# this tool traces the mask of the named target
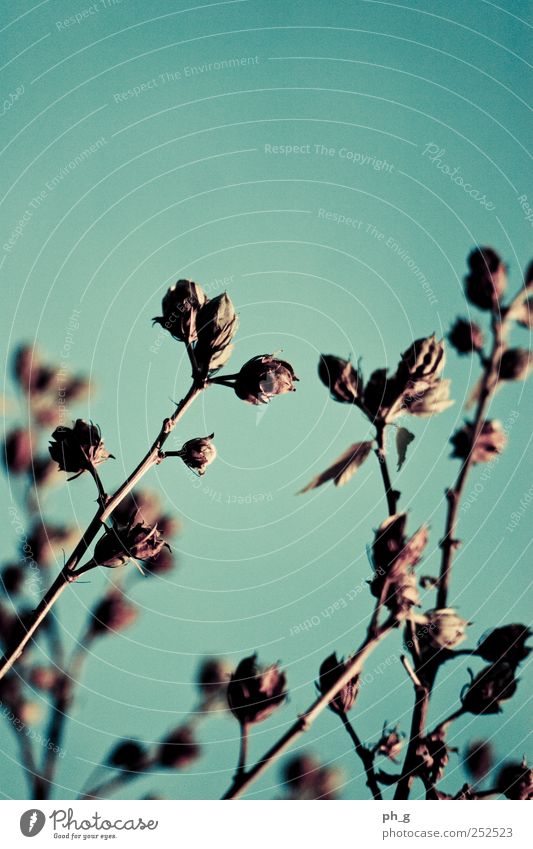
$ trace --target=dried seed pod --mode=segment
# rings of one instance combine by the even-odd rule
[[[506,268],[498,254],[492,248],[484,247],[473,251],[468,258],[470,272],[465,279],[466,294],[469,301],[482,310],[494,310],[507,289],[507,275]]]
[[[98,426],[80,419],[74,423],[73,428],[59,427],[53,433],[49,448],[50,454],[53,460],[58,463],[60,469],[76,476],[100,464],[112,456],[105,448]]]
[[[161,500],[158,493],[150,490],[140,489],[135,489],[123,499],[113,512],[113,516],[118,525],[127,525],[133,514],[136,514],[138,521],[145,525],[152,525],[157,523],[159,529],[159,520],[162,510]]]
[[[530,351],[522,348],[513,348],[505,350],[502,355],[499,366],[499,371],[498,375],[500,380],[511,381],[518,381],[527,379],[533,366],[533,358]]]
[[[107,529],[105,533],[97,542],[94,552],[94,559],[97,565],[113,568],[123,565],[130,559],[143,561],[147,560],[152,561],[159,553],[166,544],[156,525],[151,527],[135,522],[135,515],[126,526],[117,525]]]
[[[476,781],[480,781],[489,773],[492,768],[494,757],[492,746],[489,741],[481,740],[470,742],[465,752],[463,760],[464,766],[469,775]]]
[[[110,751],[107,762],[110,766],[126,771],[139,772],[145,769],[147,764],[147,753],[145,747],[135,739],[123,739]]]
[[[333,355],[321,355],[318,368],[319,377],[322,382],[329,390],[332,398],[339,402],[353,404],[357,402],[363,387],[362,377],[349,360],[345,360]]]
[[[484,668],[471,682],[464,690],[461,697],[464,710],[476,715],[487,714],[493,714],[501,712],[500,704],[511,698],[515,693],[517,685],[514,675],[514,669],[508,662],[499,662]]]
[[[255,654],[240,661],[227,686],[227,699],[230,710],[241,725],[257,723],[266,719],[287,699],[286,682],[286,675],[280,669],[277,663],[267,667],[258,667]]]
[[[187,467],[200,476],[204,475],[207,468],[215,459],[217,455],[216,447],[212,441],[214,433],[202,438],[198,437],[190,440],[185,443],[180,450],[179,455]]]
[[[445,353],[443,340],[438,341],[433,333],[431,337],[416,339],[409,348],[403,353],[398,372],[407,376],[410,380],[415,382],[420,380],[433,381],[441,374],[445,364]]]
[[[482,351],[484,343],[484,339],[482,330],[477,324],[462,318],[457,318],[448,335],[448,339],[453,348],[461,355],[472,354],[473,352]]]
[[[135,622],[138,616],[138,609],[136,605],[131,604],[120,590],[115,590],[107,593],[101,602],[97,604],[92,613],[92,619],[90,627],[91,635],[96,636],[101,635],[109,631],[114,632],[123,630]]]
[[[196,680],[196,685],[200,692],[206,699],[210,700],[220,695],[225,694],[227,688],[231,673],[228,663],[221,658],[213,657],[202,661],[197,671]]]
[[[153,319],[153,323],[158,323],[176,339],[189,344],[197,340],[197,318],[199,310],[207,303],[208,299],[200,286],[193,281],[181,279],[169,288],[162,301],[162,315]]]
[[[345,673],[349,660],[337,660],[336,653],[332,653],[321,664],[319,672],[319,680],[316,685],[319,692],[324,695],[330,690]],[[335,713],[343,715],[350,711],[355,702],[359,687],[359,675],[355,675],[343,687],[329,702],[329,708]]]
[[[529,627],[521,624],[509,624],[492,630],[481,638],[476,653],[485,660],[491,662],[505,661],[514,667],[527,658],[531,650],[526,643],[533,633]]]
[[[451,384],[451,380],[447,379],[437,379],[427,385],[425,381],[421,381],[407,388],[402,397],[402,406],[405,411],[412,415],[423,417],[439,414],[449,408],[455,402],[449,398]]]
[[[341,775],[339,770],[321,764],[315,756],[306,753],[293,756],[285,762],[282,774],[290,799],[307,800],[335,800],[337,793],[337,789],[341,783]]]
[[[203,377],[216,371],[226,363],[232,351],[231,341],[237,332],[239,321],[233,305],[227,294],[224,293],[207,302],[200,308],[197,318],[197,340],[194,350],[196,361]]]
[[[11,564],[3,567],[0,577],[0,582],[3,586],[4,591],[8,595],[17,595],[22,589],[25,582],[25,571],[17,564]]]
[[[388,728],[386,724],[383,727],[382,736],[376,745],[375,749],[376,753],[385,757],[396,763],[404,745],[404,735],[398,732],[398,727]]]
[[[31,468],[33,452],[34,440],[31,431],[20,429],[16,429],[8,433],[4,446],[4,460],[7,471],[12,474],[20,474],[28,472]]]
[[[196,741],[193,734],[192,729],[187,726],[183,726],[178,728],[165,738],[159,747],[158,760],[161,766],[174,769],[181,769],[188,766],[200,756],[200,747]]]
[[[474,445],[472,445],[474,434],[474,425],[468,422],[453,435],[450,441],[453,447],[452,457],[465,460],[472,453],[472,462],[476,464],[491,461],[504,450],[507,443],[507,436],[501,423],[497,420],[485,420]]]
[[[419,642],[428,642],[431,647],[439,649],[453,649],[466,639],[466,628],[470,623],[466,620],[460,617],[453,608],[442,608],[428,611],[421,619],[426,625],[419,636]]]
[[[507,763],[502,769],[498,776],[497,783],[498,791],[511,800],[533,800],[533,769],[527,766],[525,757],[521,763]]]
[[[298,380],[291,365],[287,362],[276,358],[272,355],[261,355],[253,358],[243,365],[235,380],[234,389],[237,396],[242,400],[255,405],[266,404],[273,396],[295,391],[294,382]]]

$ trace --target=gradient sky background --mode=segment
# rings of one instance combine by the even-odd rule
[[[256,759],[312,700],[318,665],[332,651],[347,655],[362,640],[372,605],[366,590],[330,618],[322,613],[370,575],[365,547],[387,510],[374,457],[344,489],[325,487],[304,497],[294,494],[368,428],[358,412],[332,401],[315,374],[320,351],[361,358],[363,370],[392,365],[414,337],[445,332],[456,315],[468,313],[462,286],[466,255],[476,243],[493,245],[509,264],[513,291],[533,253],[532,232],[517,199],[531,190],[528,50],[533,8],[531,2],[422,2],[242,0],[204,4],[152,1],[97,2],[94,13],[67,28],[59,23],[90,3],[46,1],[3,6],[3,92],[25,91],[2,116],[2,335],[3,357],[20,341],[35,341],[52,360],[59,359],[72,310],[82,311],[70,358],[73,371],[88,370],[98,386],[87,405],[73,412],[98,422],[116,460],[101,472],[112,489],[137,462],[189,382],[182,347],[166,336],[156,354],[151,349],[159,331],[150,324],[167,286],[181,275],[197,280],[215,295],[226,287],[242,319],[230,371],[254,354],[282,350],[300,377],[297,392],[257,411],[218,386],[207,392],[178,429],[182,439],[215,431],[219,457],[199,484],[179,464],[163,463],[146,482],[183,521],[178,569],[162,578],[136,582],[132,595],[144,610],[137,624],[119,636],[99,641],[90,659],[66,739],[56,797],[70,798],[110,746],[124,734],[156,741],[194,706],[194,675],[200,656],[220,652],[235,662],[256,649],[264,663],[280,659],[288,672],[291,702],[254,731],[250,753]],[[528,619],[530,512],[511,533],[505,529],[531,484],[526,452],[531,434],[531,390],[517,383],[498,393],[491,412],[504,421],[517,410],[508,448],[459,522],[463,546],[456,560],[451,596],[460,613],[473,621],[468,646],[492,625]],[[419,574],[435,573],[444,518],[443,491],[457,473],[446,440],[457,424],[477,364],[450,352],[446,369],[457,404],[436,418],[409,422],[417,437],[397,481],[412,529],[429,519],[432,539]],[[153,792],[169,798],[218,798],[229,782],[237,757],[237,723],[228,715],[200,726],[204,757],[183,774],[163,773],[130,784],[124,799]],[[399,662],[400,633],[375,652],[366,668],[376,679],[363,689],[352,715],[363,740],[377,740],[384,719],[408,729],[414,692]],[[517,694],[500,717],[458,720],[450,736],[451,744],[493,735],[498,758],[528,751],[530,683],[524,673]],[[300,745],[343,770],[342,798],[368,798],[360,764],[334,715],[322,715]],[[86,524],[94,508],[91,481],[82,479],[49,493],[41,507],[48,517]],[[99,572],[70,592],[58,611],[68,644],[74,644],[88,609],[112,577]],[[431,708],[431,726],[454,708],[471,663],[457,661],[443,669]],[[4,726],[0,730],[2,794],[16,798],[25,792],[12,732]],[[423,152],[430,143],[444,150],[441,158],[487,197],[489,210],[451,181]],[[44,198],[10,251],[5,244],[32,200],[62,168],[68,173]],[[3,479],[1,485],[4,556],[17,553],[8,512],[16,496]],[[278,767],[253,786],[254,799],[280,795]],[[429,281],[431,298],[389,240],[408,253]],[[191,74],[190,67],[248,57],[245,65]],[[442,787],[455,792],[465,779],[456,756]],[[268,154],[265,145],[310,145],[309,154]],[[320,209],[358,219],[358,229],[324,219]],[[67,163],[100,138],[99,149],[73,170]],[[321,624],[291,637],[291,628],[314,616]],[[156,84],[125,100],[120,95],[151,80]],[[475,469],[466,490],[471,494],[483,470]],[[527,332],[518,330],[513,341],[527,346]],[[315,145],[333,149],[333,156],[315,153]]]

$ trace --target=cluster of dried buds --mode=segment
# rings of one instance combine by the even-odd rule
[[[233,305],[226,292],[210,300],[199,284],[188,280],[178,280],[167,292],[162,301],[162,315],[153,319],[176,339],[186,344],[196,380],[201,383],[211,382],[232,387],[239,398],[253,404],[267,403],[273,396],[294,391],[294,383],[297,379],[290,364],[271,355],[256,356],[247,362],[238,373],[217,378],[212,376],[229,361],[233,348],[232,341],[238,329],[239,321]]]
[[[414,569],[420,560],[428,541],[428,529],[424,524],[410,537],[405,536],[407,513],[398,513],[386,519],[377,530],[372,548],[372,561],[375,574],[370,583],[371,592],[380,604],[384,604],[398,620],[405,618],[414,606],[419,605],[419,597]]]

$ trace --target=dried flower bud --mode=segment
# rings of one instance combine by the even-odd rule
[[[49,448],[50,454],[53,460],[58,463],[60,470],[77,475],[98,465],[113,456],[105,449],[99,427],[78,418],[74,424],[73,428],[59,427],[53,433]]]
[[[383,728],[382,736],[376,745],[375,749],[377,754],[384,756],[396,763],[404,744],[404,735],[398,732],[397,727],[389,728],[385,724]]]
[[[197,686],[201,694],[206,698],[210,700],[226,692],[226,690],[231,673],[227,662],[217,657],[207,658],[201,663],[197,672],[196,681]]]
[[[451,384],[451,380],[447,379],[438,379],[428,385],[423,381],[414,384],[407,389],[403,395],[402,400],[402,406],[409,414],[424,417],[438,414],[449,408],[455,402],[449,398]]]
[[[312,755],[304,753],[292,757],[284,764],[283,775],[283,780],[287,787],[289,798],[301,800],[332,800],[336,798],[336,791],[341,783],[341,776],[339,770],[323,765]]]
[[[185,443],[178,454],[186,465],[200,476],[204,475],[207,468],[215,459],[217,455],[216,447],[212,441],[214,433],[202,438],[198,437],[190,440]]]
[[[119,525],[128,524],[132,514],[136,513],[138,522],[139,521],[146,525],[152,525],[157,523],[159,529],[159,521],[162,510],[162,504],[158,493],[150,490],[138,489],[133,489],[117,506],[113,512],[113,516],[115,520]]]
[[[161,766],[174,769],[181,769],[187,766],[196,760],[200,755],[200,748],[195,739],[191,728],[187,726],[182,726],[171,733],[160,745],[158,759]]]
[[[33,459],[33,481],[36,486],[43,487],[53,483],[59,483],[57,473],[57,464],[51,459],[38,457]]]
[[[476,715],[497,713],[501,711],[500,704],[508,700],[514,695],[517,685],[514,675],[514,669],[509,663],[499,662],[484,668],[466,687],[461,697],[464,710]]]
[[[37,666],[32,669],[30,675],[30,683],[35,687],[45,692],[52,692],[58,684],[60,680],[60,672],[52,667],[47,667]]]
[[[267,667],[258,667],[255,654],[240,661],[227,686],[227,699],[230,710],[241,725],[260,722],[268,718],[285,700],[287,696],[286,687],[286,675],[280,669],[277,663]]]
[[[409,571],[400,575],[396,578],[390,578],[385,581],[385,595],[383,601],[386,607],[398,617],[402,617],[410,611],[413,606],[419,605],[420,599],[417,587],[416,576]],[[377,598],[381,598],[383,585],[383,579],[375,578],[371,583],[371,592]]]
[[[240,399],[256,405],[268,403],[271,398],[277,395],[295,391],[294,382],[298,380],[291,365],[287,362],[276,358],[272,355],[261,355],[253,358],[243,365],[236,378],[234,386],[235,392]]]
[[[338,661],[335,652],[326,658],[321,664],[319,672],[319,680],[316,685],[319,692],[324,695],[330,690],[345,673],[349,660],[345,661],[342,659]],[[353,707],[359,688],[359,675],[355,675],[344,686],[329,702],[329,708],[334,712],[340,715],[346,714]]]
[[[12,474],[20,474],[28,472],[32,466],[33,443],[33,438],[31,432],[23,429],[17,429],[10,432],[6,439],[4,447],[4,460],[7,471]]]
[[[492,768],[494,756],[492,747],[489,741],[479,740],[470,743],[464,755],[463,763],[466,770],[475,781],[479,781],[487,775]]]
[[[483,333],[480,327],[476,324],[465,319],[458,318],[450,330],[448,335],[448,339],[453,348],[461,355],[470,354],[483,349],[484,341]]]
[[[412,381],[423,380],[433,380],[441,374],[445,364],[445,353],[443,340],[438,341],[433,333],[431,337],[416,339],[409,348],[403,353],[401,362],[399,372],[404,371]]]
[[[131,739],[125,739],[116,745],[111,751],[108,757],[107,761],[110,766],[123,770],[133,772],[139,772],[146,768],[147,760],[147,754],[145,749],[138,741]]]
[[[530,628],[521,624],[510,624],[492,630],[480,640],[476,653],[485,660],[493,663],[503,660],[514,666],[526,659],[531,651],[526,645],[527,640],[533,635]]]
[[[379,369],[372,372],[364,388],[363,399],[365,408],[374,418],[381,417],[385,418],[386,414],[401,395],[405,385],[398,381],[397,376],[388,377],[387,369]]]
[[[168,331],[176,340],[188,343],[194,342],[197,338],[196,322],[199,309],[206,304],[208,299],[200,286],[192,281],[181,279],[169,288],[162,301],[162,316],[153,318],[153,322],[159,324]]]
[[[97,542],[94,552],[94,559],[97,564],[112,568],[124,565],[128,560],[133,559],[142,561],[155,559],[166,544],[156,525],[151,527],[139,523],[135,524],[135,515],[126,526],[116,525],[112,528],[108,528],[105,533]]]
[[[26,393],[30,393],[33,387],[38,370],[41,362],[40,357],[36,350],[31,346],[24,345],[16,350],[13,359],[13,368],[14,376],[22,391]]]
[[[468,259],[470,273],[465,279],[466,294],[469,301],[482,310],[491,310],[496,307],[505,292],[507,284],[506,268],[499,256],[494,250],[488,247],[473,250]]]
[[[39,521],[32,528],[27,539],[21,547],[21,553],[28,562],[31,558],[40,566],[47,566],[53,563],[59,553],[77,539],[77,531],[73,528],[48,524],[44,525]]]
[[[19,593],[24,586],[25,578],[24,570],[18,564],[12,564],[4,567],[1,573],[0,580],[4,590],[7,595],[15,595]]]
[[[109,631],[118,632],[128,627],[136,621],[138,614],[138,610],[136,606],[128,602],[123,593],[119,590],[114,590],[107,593],[106,597],[97,605],[93,611],[90,629],[93,636],[100,635]]]
[[[319,377],[322,382],[329,390],[332,398],[339,402],[355,404],[363,387],[362,378],[360,374],[353,366],[350,361],[331,355],[321,355],[318,368]]]
[[[162,575],[172,570],[176,564],[176,560],[173,552],[166,546],[164,546],[155,558],[150,558],[143,561],[143,569],[145,576]]]
[[[521,763],[509,763],[504,766],[498,776],[497,783],[498,791],[511,800],[533,800],[533,769],[527,766],[525,758]]]
[[[442,608],[428,611],[424,617],[420,617],[419,621],[424,622],[425,626],[420,633],[418,637],[421,642],[427,641],[431,647],[441,649],[452,649],[458,646],[466,637],[466,628],[470,623],[466,620],[459,617],[455,610],[451,608]]]
[[[197,335],[198,339],[194,351],[196,360],[201,372],[204,376],[217,370],[227,362],[232,350],[231,341],[237,332],[239,321],[233,305],[227,294],[223,293],[202,306],[197,317]]]
[[[472,462],[476,464],[490,461],[504,450],[507,442],[507,436],[499,420],[485,420],[474,446],[472,444],[474,433],[474,427],[471,423],[467,423],[453,435],[450,441],[454,449],[451,457],[465,460],[472,451]]]
[[[498,375],[500,380],[513,381],[525,380],[533,367],[533,358],[530,351],[522,348],[514,348],[512,349],[507,349],[502,355],[499,366],[499,371]]]

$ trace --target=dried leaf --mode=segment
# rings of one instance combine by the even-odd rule
[[[342,486],[350,479],[367,458],[372,448],[372,441],[363,441],[365,442],[355,443],[346,451],[327,469],[312,480],[305,488],[300,491],[300,494],[304,493],[316,488],[329,481],[333,480],[336,486]]]
[[[397,470],[399,471],[405,462],[408,446],[416,437],[407,428],[399,427],[396,432],[396,445],[398,456],[398,461]]]

